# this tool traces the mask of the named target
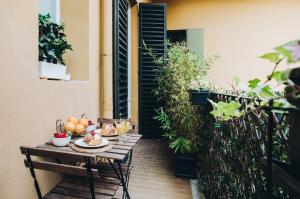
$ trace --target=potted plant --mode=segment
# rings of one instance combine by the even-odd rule
[[[174,125],[170,119],[168,115],[164,110],[163,107],[162,107],[157,110],[156,109],[157,116],[153,117],[161,123],[161,129],[162,127],[164,133],[164,137],[166,138],[169,143],[169,145],[170,149],[174,152],[175,158],[174,157],[175,163],[175,176],[180,177],[189,178],[193,179],[197,177],[196,173],[196,169],[197,159],[195,154],[195,150],[193,150],[192,142],[188,139],[182,136],[184,136],[185,135],[180,135],[175,131],[174,130]]]
[[[202,73],[195,75],[194,79],[191,81],[190,86],[188,91],[189,93],[189,99],[192,105],[204,105],[208,103],[209,95],[210,95],[210,91],[214,89],[214,87],[212,83],[208,80],[207,76],[207,72],[209,68],[208,68],[205,70],[200,72]]]
[[[65,62],[63,58],[63,54],[68,50],[72,50],[71,45],[67,42],[65,33],[64,32],[64,24],[57,24],[52,21],[50,14],[44,15],[39,14],[39,77],[43,78],[56,79],[64,79],[66,74],[66,69]]]
[[[201,117],[198,113],[198,107],[192,106],[189,100],[189,94],[188,90],[193,86],[198,88],[203,86],[203,81],[209,82],[207,79],[207,71],[209,70],[211,62],[204,60],[199,56],[188,48],[185,42],[181,43],[169,44],[167,50],[167,56],[155,61],[161,66],[157,70],[157,75],[156,80],[158,83],[158,87],[153,91],[158,100],[163,106],[156,111],[158,115],[153,118],[159,121],[163,130],[163,134],[169,144],[170,149],[174,152],[175,158],[175,175],[181,177],[196,178],[196,169],[197,159],[195,154],[198,154],[198,150],[201,143],[197,135],[200,128],[203,124]]]

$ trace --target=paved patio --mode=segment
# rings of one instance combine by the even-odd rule
[[[173,155],[171,153],[168,149],[168,147],[164,141],[158,140],[141,140],[138,145],[134,149],[133,159],[134,161],[134,167],[131,176],[129,186],[129,190],[132,198],[135,199],[192,199],[192,195],[191,188],[189,180],[185,179],[177,178],[174,175],[172,160]],[[117,196],[121,196],[121,190],[119,190]],[[122,187],[118,188],[122,190]]]

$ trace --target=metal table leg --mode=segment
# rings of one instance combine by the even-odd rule
[[[25,149],[25,154],[27,159],[28,165],[29,168],[33,179],[34,179],[34,185],[39,199],[42,199],[42,196],[38,182],[36,178],[36,176],[32,162],[29,151],[27,150],[29,149]]]
[[[94,183],[92,174],[91,167],[90,159],[88,158],[86,158],[85,161],[86,161],[87,171],[87,175],[89,183],[91,195],[92,197],[92,199],[95,199],[95,196]]]
[[[126,181],[126,187],[128,191],[129,180],[130,176],[130,167],[132,164],[132,148],[129,153],[129,157],[127,166]],[[123,197],[121,197],[125,199],[125,192],[123,192]]]
[[[112,168],[116,174],[118,178],[121,182],[123,189],[123,194],[122,198],[125,199],[129,199],[131,198],[128,191],[128,186],[130,170],[130,167],[132,159],[132,149],[129,153],[129,158],[127,166],[127,170],[125,174],[124,175],[122,169],[121,165],[121,162],[119,162],[117,163],[118,167],[116,168],[114,164],[112,163],[110,159],[108,159],[109,162]]]

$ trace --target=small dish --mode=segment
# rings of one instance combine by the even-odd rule
[[[70,143],[71,139],[71,136],[70,136],[63,138],[57,138],[53,136],[51,140],[52,140],[53,145],[60,147],[66,146]]]

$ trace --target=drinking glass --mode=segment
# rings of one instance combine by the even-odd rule
[[[121,120],[116,120],[115,124],[116,126],[116,130],[119,136],[119,142],[121,143],[126,142],[126,137],[125,133],[126,134],[128,130],[128,121],[124,119],[119,119]]]

